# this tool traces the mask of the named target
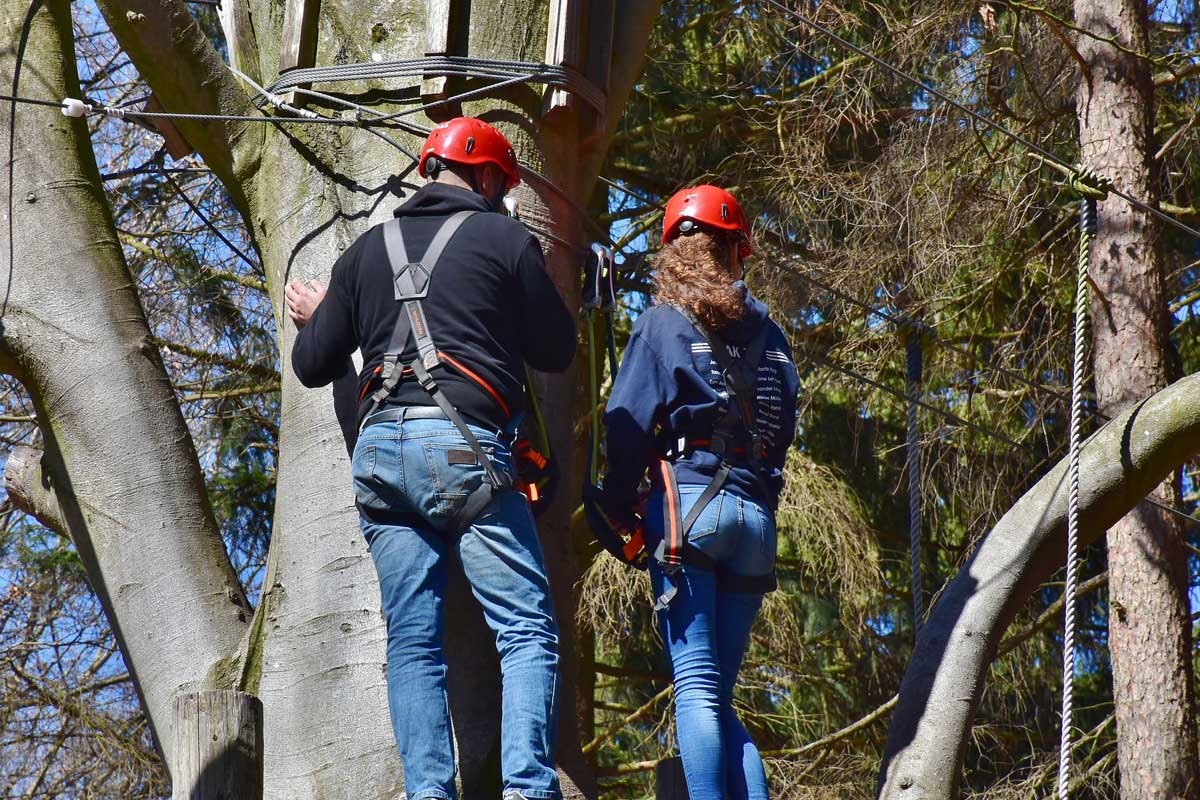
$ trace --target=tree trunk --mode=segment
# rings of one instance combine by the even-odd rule
[[[376,575],[358,529],[345,450],[329,390],[306,391],[287,366],[296,330],[282,315],[282,289],[289,280],[327,279],[338,253],[371,225],[382,221],[421,183],[410,160],[367,132],[323,126],[185,123],[179,129],[222,179],[246,221],[261,257],[279,328],[283,373],[276,512],[263,595],[248,648],[245,686],[265,703],[265,797],[393,798],[402,787],[387,711],[382,624]],[[544,220],[567,247],[545,239],[550,273],[570,305],[578,304],[578,259],[583,223],[575,209],[586,204],[606,142],[567,107],[530,120],[529,109],[541,107],[541,92],[519,85],[494,97],[466,103],[460,113],[481,115],[502,126],[523,162],[547,175],[560,189],[529,180],[517,193],[529,218]],[[180,0],[99,0],[105,16],[132,61],[169,111],[254,114],[244,90],[226,69]],[[456,691],[452,698],[465,792],[496,795],[493,757],[498,735],[497,703],[498,675],[494,653],[481,645],[479,610],[461,583],[449,607],[447,650]],[[320,7],[316,64],[419,58],[426,49],[426,3],[343,0]],[[541,525],[561,634],[563,685],[559,757],[571,780],[589,797],[595,794],[594,781],[581,756],[575,714],[574,606],[571,589],[580,575],[566,520],[578,480],[565,475],[563,498]],[[470,55],[541,62],[544,56],[548,0],[494,0],[470,3]],[[223,5],[222,20],[235,66],[265,85],[278,74],[283,17],[279,2],[244,0]],[[646,38],[658,4],[650,1],[621,14],[603,132],[611,129],[637,74]],[[553,441],[564,463],[571,463],[572,375],[540,379]],[[387,88],[384,84],[338,84],[336,91],[371,102],[366,93]],[[399,135],[411,151],[420,140]],[[469,711],[486,705],[484,719]]]
[[[37,475],[28,507],[46,509],[47,523],[70,534],[111,625],[161,747],[170,757],[169,729],[176,692],[231,685],[234,671],[230,660],[247,625],[249,608],[227,556],[207,498],[196,453],[147,323],[104,196],[85,121],[66,117],[54,109],[20,106],[12,131],[5,111],[0,142],[14,135],[12,249],[0,258],[13,257],[12,289],[3,323],[3,369],[18,376],[34,398],[47,456],[27,459],[25,475]],[[18,94],[41,98],[79,97],[80,89],[73,52],[70,4],[64,0],[33,4],[23,0],[5,0],[2,5],[6,47],[0,58],[4,83],[10,88],[20,42],[25,44]]]
[[[1193,694],[1187,556],[1179,525],[1166,513],[1142,504],[1108,531],[1109,593],[1109,638],[1115,698],[1121,795],[1128,800],[1199,797]],[[1167,306],[1156,220],[1118,197],[1100,203],[1098,235],[1092,248],[1091,275],[1095,285],[1092,309],[1095,384],[1101,410],[1110,416],[1167,385],[1170,379]],[[1153,158],[1154,92],[1150,63],[1091,36],[1080,36],[1078,49],[1089,67],[1076,95],[1082,163],[1113,180],[1116,186],[1152,206],[1158,203],[1158,180]],[[1096,37],[1111,38],[1135,52],[1150,52],[1145,0],[1075,0],[1076,21]],[[1173,480],[1168,479],[1152,493],[1167,505],[1177,501]]]
[[[1014,505],[990,532],[941,595],[917,637],[891,723],[879,778],[878,796],[890,800],[950,800],[958,797],[962,762],[987,673],[1007,625],[1043,581],[1064,565],[1068,485],[1065,458]],[[1167,475],[1200,450],[1200,375],[1193,374],[1117,416],[1086,441],[1081,454],[1080,534],[1083,545],[1096,540]]]

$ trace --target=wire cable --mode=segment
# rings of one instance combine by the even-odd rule
[[[162,169],[160,159],[160,173],[170,183],[177,193],[202,222],[209,229],[235,254],[251,267],[257,270],[259,265],[249,257],[226,237],[192,200],[174,178],[171,174]]]

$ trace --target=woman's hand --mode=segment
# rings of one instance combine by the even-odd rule
[[[285,302],[288,315],[294,323],[298,329],[303,328],[311,319],[313,314],[327,292],[327,287],[317,279],[309,285],[296,281],[291,282],[285,289]]]

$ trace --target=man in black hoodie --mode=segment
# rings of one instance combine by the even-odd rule
[[[442,650],[446,560],[456,554],[495,635],[503,673],[502,766],[506,799],[552,800],[561,797],[552,755],[556,731],[558,671],[557,635],[543,557],[526,497],[511,488],[513,465],[509,447],[523,409],[523,363],[555,373],[567,369],[576,348],[573,319],[547,274],[539,242],[517,222],[498,213],[505,193],[519,182],[516,159],[506,138],[482,120],[459,118],[435,127],[422,151],[418,172],[430,181],[395,211],[396,219],[363,233],[336,261],[328,288],[293,283],[285,290],[289,315],[301,329],[292,352],[292,367],[305,387],[324,386],[344,375],[349,354],[360,348],[365,363],[358,379],[360,433],[352,457],[352,472],[361,525],[378,573],[388,631],[387,670],[389,705],[409,799],[455,800],[454,759]]]

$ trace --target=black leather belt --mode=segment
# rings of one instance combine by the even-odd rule
[[[433,419],[450,421],[440,407],[432,406],[392,406],[371,415],[363,421],[361,428],[365,428],[372,425],[389,422],[402,422],[408,420],[424,420]],[[470,417],[466,417],[467,423],[496,433],[493,425],[480,423]]]
[[[375,413],[365,419],[362,425],[363,428],[373,425],[388,422],[394,422],[417,419],[435,419],[448,420],[443,411],[435,406],[394,406]]]

